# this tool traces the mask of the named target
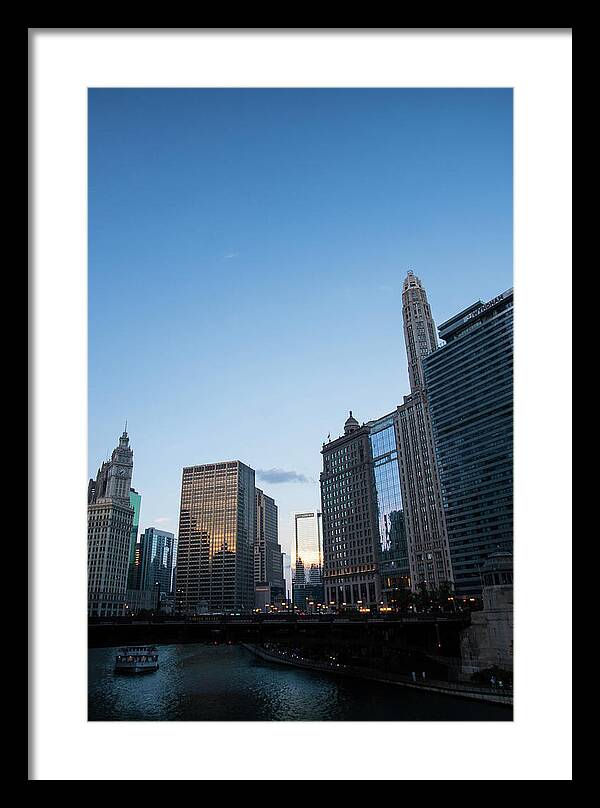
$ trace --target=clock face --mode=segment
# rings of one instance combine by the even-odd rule
[[[126,472],[126,469],[122,467],[120,467],[119,469],[118,467],[117,474],[120,476],[125,476]]]

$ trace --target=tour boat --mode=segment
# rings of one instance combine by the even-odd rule
[[[117,649],[115,664],[115,671],[131,673],[139,673],[155,671],[159,668],[158,659],[158,649],[154,646],[142,645],[144,646],[128,646]]]

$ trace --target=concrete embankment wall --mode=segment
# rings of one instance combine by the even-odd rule
[[[372,669],[353,668],[348,666],[332,667],[324,663],[296,659],[292,660],[275,653],[267,651],[259,646],[253,644],[241,643],[244,647],[265,661],[336,675],[362,679],[403,686],[409,688],[439,693],[451,696],[465,698],[511,706],[513,702],[512,696],[504,695],[473,688],[463,685],[448,685],[431,681],[424,683],[414,683],[403,679],[398,675]]]

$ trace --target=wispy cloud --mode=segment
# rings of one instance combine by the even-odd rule
[[[301,473],[291,470],[289,471],[277,468],[267,469],[268,470],[260,469],[256,471],[257,478],[262,481],[274,484],[287,483],[314,483],[314,480]]]
[[[153,521],[153,524],[168,524],[172,522],[172,518],[164,516],[158,516],[160,517],[156,517]]]
[[[239,252],[228,252],[230,253],[227,253],[222,257],[226,260],[230,260],[239,256]]]

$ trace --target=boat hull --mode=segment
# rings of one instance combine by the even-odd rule
[[[154,672],[159,668],[159,664],[154,665],[141,667],[142,666],[125,666],[115,665],[115,673],[136,674]]]
[[[158,650],[155,646],[143,645],[136,645],[132,646],[124,646],[118,649],[115,660],[115,671],[121,673],[131,673],[133,674],[151,672],[158,670],[159,665]]]

